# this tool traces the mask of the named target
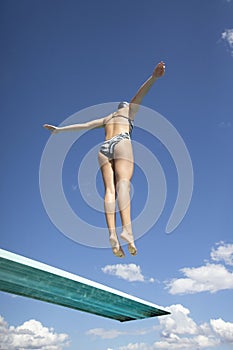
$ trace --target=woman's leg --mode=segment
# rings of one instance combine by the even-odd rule
[[[112,247],[113,253],[118,257],[124,257],[124,253],[119,243],[118,238],[116,232],[116,199],[115,182],[113,165],[113,161],[109,161],[107,157],[100,152],[99,153],[98,158],[102,174],[102,176],[105,188],[105,192],[104,203],[106,220],[109,232],[110,243]]]
[[[122,140],[115,146],[114,153],[114,168],[116,181],[116,185],[118,197],[118,204],[121,217],[122,225],[123,230],[121,234],[121,238],[128,242],[128,249],[132,255],[136,255],[137,251],[134,244],[134,240],[132,231],[131,216],[130,193],[130,181],[133,174],[134,164],[132,146],[130,140]]]

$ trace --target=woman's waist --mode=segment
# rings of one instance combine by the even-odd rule
[[[110,137],[107,137],[110,135],[106,135],[105,140],[105,142],[107,142],[115,139],[116,138],[120,137],[129,139],[130,141],[130,135],[129,131],[125,131],[118,133]]]

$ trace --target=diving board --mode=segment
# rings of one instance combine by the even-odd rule
[[[159,306],[95,282],[34,260],[0,249],[0,290],[6,292],[24,296],[82,311],[117,320],[121,322],[140,319],[170,314],[168,311],[162,310]]]

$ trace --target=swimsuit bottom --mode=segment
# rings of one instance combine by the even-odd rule
[[[113,156],[114,154],[114,149],[115,147],[121,140],[126,139],[130,140],[130,136],[129,133],[125,132],[115,136],[108,140],[103,143],[100,149],[100,152],[103,154],[110,160],[114,158]]]

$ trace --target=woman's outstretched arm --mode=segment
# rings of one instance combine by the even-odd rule
[[[43,125],[43,127],[49,130],[54,134],[56,134],[60,132],[69,131],[79,131],[87,129],[91,129],[96,128],[103,127],[105,118],[102,118],[98,119],[84,123],[79,124],[75,124],[66,126],[58,127],[52,125],[46,124]]]
[[[162,77],[165,73],[165,64],[162,60],[161,62],[157,64],[152,74],[143,84],[139,89],[134,97],[131,99],[130,104],[130,108],[132,113],[135,114],[138,110],[139,106],[141,103],[143,98],[147,93],[158,78]]]

